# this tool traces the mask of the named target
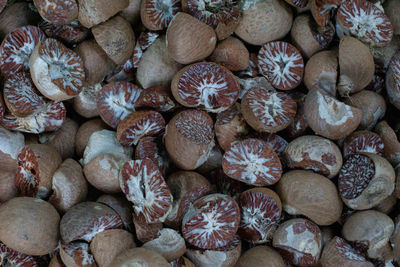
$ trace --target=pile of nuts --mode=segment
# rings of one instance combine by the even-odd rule
[[[45,266],[89,267],[97,266],[211,267],[362,266],[400,266],[400,0],[40,0],[0,0],[0,66],[2,90],[0,104],[0,266]]]

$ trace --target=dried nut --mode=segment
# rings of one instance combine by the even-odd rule
[[[65,0],[61,1],[53,0],[33,0],[34,4],[42,18],[47,21],[57,24],[68,24],[75,20],[78,16],[78,6],[75,0]]]
[[[65,160],[55,172],[52,178],[52,188],[53,192],[49,200],[49,201],[59,212],[65,213],[68,209],[77,204],[83,201],[86,197],[88,189],[87,187],[87,183],[83,175],[82,168],[79,163],[74,160],[69,158]]]
[[[265,135],[262,135],[262,139],[272,148],[279,157],[281,157],[283,152],[288,144],[288,143],[285,139],[280,136],[276,134],[269,134]]]
[[[37,90],[32,81],[29,74],[25,72],[20,72],[13,75],[9,76],[6,80],[4,84],[3,95],[5,104],[12,115],[23,117],[28,116],[41,109],[45,105],[45,101],[44,99]]]
[[[169,88],[165,86],[161,85],[156,85],[150,87],[145,90],[143,90],[138,100],[137,106],[140,107],[150,108],[159,111],[164,112],[169,111],[175,108],[176,104],[173,99],[172,94]]]
[[[287,166],[292,169],[299,168],[301,169],[312,170],[329,178],[335,177],[339,172],[343,162],[341,153],[337,145],[328,139],[322,137],[311,135],[305,135],[295,139],[287,145],[283,153]]]
[[[332,96],[336,96],[336,87],[338,72],[338,65],[337,52],[329,50],[330,51],[325,51],[319,52],[312,56],[307,63],[305,67],[304,80],[306,87],[310,90],[314,87],[316,87],[323,90]]]
[[[215,130],[215,134],[219,145],[224,151],[228,150],[233,143],[239,140],[247,134],[249,129],[240,111],[240,104],[235,104],[226,110],[217,114],[216,121],[214,126]]]
[[[38,134],[38,133],[55,131],[61,127],[66,115],[66,108],[62,102],[51,101],[43,105],[42,108],[38,110],[32,114],[25,117],[19,117],[12,114],[4,114],[4,116],[0,122],[5,128],[16,131]]]
[[[128,21],[123,18],[119,16],[116,16],[111,19],[92,28],[92,32],[96,41],[109,57],[117,64],[122,64],[126,62],[131,56],[134,48],[135,42],[135,36],[132,28]]]
[[[51,146],[40,144],[25,145],[19,152],[18,157],[18,168],[15,180],[15,184],[21,196],[30,196],[44,199],[49,195],[52,185],[52,178],[54,173],[58,168],[62,161],[62,160],[58,152]]]
[[[125,158],[125,160],[130,160],[133,150],[131,147],[124,147],[120,145],[116,137],[116,132],[108,130],[100,130],[102,131],[97,131],[93,133],[90,137],[87,145],[85,149],[82,161],[83,165],[86,165],[96,157],[102,155],[108,154],[112,154],[116,156],[120,156],[121,158]]]
[[[340,40],[339,49],[339,64],[340,74],[337,87],[340,95],[345,96],[360,91],[370,83],[374,75],[375,67],[372,55],[368,47],[364,44],[355,38],[345,36]],[[366,0],[360,0],[366,2]]]
[[[264,44],[261,48],[258,54],[258,64],[260,73],[265,76],[270,83],[276,88],[282,90],[291,90],[298,86],[302,80],[304,69],[304,61],[299,51],[292,45],[286,42],[279,41],[275,41]]]
[[[163,36],[161,36],[144,52],[141,58],[137,71],[137,79],[140,85],[144,88],[148,88],[152,86],[158,85],[169,86],[172,79],[176,72],[182,68],[182,65],[173,60],[171,56],[167,50],[166,38]]]
[[[331,15],[338,7],[342,2],[341,0],[332,0],[324,1],[314,0],[310,0],[309,3],[311,13],[314,18],[314,19],[318,25],[323,26],[327,26],[331,20]]]
[[[179,229],[183,218],[192,203],[198,199],[210,193],[212,189],[211,185],[206,178],[199,174],[195,172],[189,171],[180,171],[174,173],[169,176],[167,180],[167,184],[170,190],[173,197],[173,200],[171,212],[168,215],[165,224],[170,227],[175,229]]]
[[[104,204],[112,208],[121,218],[126,229],[130,231],[132,230],[133,223],[132,218],[132,207],[130,203],[126,198],[121,195],[103,195],[98,198],[96,202],[99,202]]]
[[[49,263],[48,267],[63,267],[65,266],[59,254],[60,253],[54,253]]]
[[[198,168],[195,170],[202,174],[206,174],[210,172],[215,169],[221,168],[222,166],[223,151],[221,150],[219,146],[214,146],[211,151],[210,150],[209,156],[205,162]]]
[[[383,200],[376,206],[375,205],[374,210],[376,210],[386,214],[389,214],[394,208],[397,203],[397,198],[394,192],[392,194]]]
[[[146,266],[146,265],[154,267],[170,267],[170,265],[164,257],[160,254],[151,250],[143,248],[132,248],[124,251],[116,257],[110,266],[116,267],[133,266]]]
[[[397,166],[400,162],[400,142],[396,135],[396,134],[392,128],[390,127],[386,121],[381,121],[376,125],[375,130],[380,136],[381,137],[384,144],[384,155],[387,160],[394,166]]]
[[[203,62],[197,63],[185,67],[175,74],[171,84],[171,90],[174,97],[179,103],[186,107],[200,107],[209,112],[213,112],[217,113],[227,109],[238,99],[240,91],[240,87],[234,75],[226,68],[214,63]]]
[[[365,211],[360,211],[353,214],[348,218],[343,226],[342,230],[343,238],[352,243],[357,247],[367,254],[368,257],[373,259],[378,258],[382,255],[386,245],[394,229],[394,224],[391,218],[380,212],[372,210]]]
[[[34,25],[38,23],[41,19],[38,13],[33,11],[29,3],[25,2],[19,2],[13,3],[9,2],[11,3],[1,12],[0,17],[0,40],[3,40],[6,35],[18,28],[23,26],[30,25]]]
[[[272,239],[272,235],[281,216],[282,209],[282,205],[278,195],[272,190],[265,188],[252,188],[241,193],[238,199],[238,204],[241,210],[241,221],[239,227],[238,233],[240,237],[248,242],[259,244],[264,243]]]
[[[8,247],[0,241],[0,246],[1,260],[4,265],[6,264],[10,266],[22,266],[20,265],[26,266],[30,266],[35,267],[40,266],[38,261],[36,257],[29,255],[24,254],[14,250]]]
[[[256,3],[249,1],[244,2],[242,9],[242,18],[238,26],[235,31],[235,34],[248,43],[255,45],[262,45],[268,42],[283,38],[290,31],[293,20],[293,14],[289,6],[281,0],[274,0],[266,2],[262,1]]]
[[[65,266],[74,267],[97,267],[95,260],[93,256],[89,251],[89,245],[84,242],[74,242],[67,244],[61,244],[60,249],[60,257],[62,261]]]
[[[6,77],[13,75],[21,71],[25,71],[29,70],[29,59],[35,48],[45,37],[45,36],[41,29],[37,27],[33,26],[24,26],[14,30],[5,37],[1,44],[0,49],[1,56],[0,59],[0,69],[3,75]]]
[[[80,43],[87,38],[90,30],[82,26],[77,19],[68,24],[62,25],[55,24],[45,21],[39,22],[39,27],[45,32],[48,37],[52,38],[59,39],[63,42],[70,44],[76,44]]]
[[[366,0],[357,0],[353,1],[343,1],[338,10],[336,18],[337,22],[337,30],[340,38],[344,35],[342,34],[355,36],[364,42],[373,46],[385,46],[391,41],[393,34],[393,29],[390,20],[385,14],[383,8],[376,7],[373,3]],[[374,18],[370,23],[369,18]]]
[[[210,60],[223,66],[227,68],[232,71],[238,71],[246,69],[249,65],[249,53],[246,47],[239,39],[232,37],[228,37],[228,38],[220,42],[217,46],[210,58]]]
[[[121,219],[117,213],[114,210],[103,204],[95,202],[82,202],[69,209],[62,218],[60,224],[61,241],[65,244],[75,241],[81,240],[82,241],[91,242],[94,237],[99,233],[109,229],[121,228],[123,224]]]
[[[164,222],[170,211],[171,211],[173,198],[169,189],[162,175],[157,166],[149,159],[142,160],[131,160],[122,165],[119,176],[120,186],[127,199],[134,204],[134,211],[141,221],[145,221],[150,224],[155,223]]]
[[[87,121],[80,126],[76,134],[75,141],[75,150],[78,157],[82,157],[85,149],[89,141],[90,136],[94,133],[94,132],[103,130],[107,128],[107,125],[100,119],[95,119]]]
[[[136,146],[135,153],[135,159],[143,159],[148,158],[154,162],[160,170],[162,174],[166,173],[169,167],[169,160],[166,154],[165,148],[161,143],[161,139],[156,139],[156,137],[142,137]]]
[[[121,192],[119,181],[119,170],[121,166],[125,163],[127,159],[125,156],[110,154],[102,154],[92,159],[91,161],[84,165],[83,171],[88,182],[97,189],[103,192],[108,193],[117,193]]]
[[[59,228],[60,217],[55,208],[49,203],[39,199],[24,197],[17,197],[8,201],[0,206],[0,240],[10,248],[19,252],[30,255],[39,256],[53,252],[58,244]]]
[[[148,242],[156,238],[159,231],[163,228],[163,224],[161,223],[157,223],[149,224],[142,218],[133,214],[133,222],[137,239],[141,242],[144,243]]]
[[[59,153],[63,160],[64,159],[69,158],[74,156],[75,148],[75,140],[76,134],[78,130],[78,124],[76,121],[66,118],[63,123],[60,129],[54,132],[48,133],[43,133],[39,135],[39,143],[49,145],[55,148]]]
[[[260,88],[251,88],[244,96],[241,103],[241,110],[244,118],[249,125],[258,132],[263,132],[274,133],[284,129],[289,125],[295,116],[297,107],[296,103],[288,94],[281,92],[275,92]]]
[[[47,98],[57,101],[63,101],[74,97],[80,93],[84,85],[85,79],[84,65],[82,60],[79,55],[65,46],[60,42],[52,38],[48,38],[43,40],[37,45],[30,58],[30,72],[34,83],[39,91]]]
[[[355,266],[364,267],[373,267],[374,265],[369,261],[359,252],[350,245],[343,239],[337,236],[335,236],[324,248],[321,257],[321,263],[322,267],[336,266],[349,267]]]
[[[310,14],[306,13],[300,15],[295,18],[291,31],[291,36],[293,44],[297,47],[306,58],[310,58],[314,54],[319,51],[326,49],[332,41],[335,35],[335,29],[332,24],[328,24],[325,26],[320,26],[315,22]]]
[[[18,166],[17,160],[18,154],[21,148],[25,146],[25,139],[23,134],[18,132],[13,132],[6,129],[0,126],[0,164],[2,172],[14,172],[17,170]]]
[[[337,140],[345,137],[354,131],[360,123],[362,114],[361,110],[357,108],[349,106],[329,95],[323,91],[315,88],[308,92],[305,101],[305,114],[306,120],[311,129],[317,134],[327,138]]]
[[[393,27],[394,34],[399,35],[400,35],[400,19],[398,15],[399,9],[400,11],[400,6],[397,0],[387,0],[389,1],[385,2],[384,9],[386,15],[389,19]]]
[[[119,122],[117,129],[117,139],[121,145],[126,146],[137,145],[138,141],[142,138],[148,136],[154,136],[165,130],[165,121],[162,115],[155,111],[138,111],[127,115],[124,119]]]
[[[298,218],[288,220],[279,226],[273,237],[273,246],[279,250],[284,259],[297,266],[315,266],[319,259],[322,248],[322,238],[321,231],[317,225],[305,219]]]
[[[266,142],[259,139],[245,139],[245,140],[234,143],[225,153],[223,157],[222,168],[223,166],[224,173],[233,179],[252,185],[259,186],[265,186],[275,184],[280,178],[282,174],[282,166],[278,156]]]
[[[378,134],[368,131],[356,131],[351,134],[344,140],[343,147],[343,156],[345,157],[350,154],[362,152],[367,152],[375,154],[382,156],[384,151],[384,144],[381,138]]]
[[[389,100],[396,108],[400,110],[400,53],[396,53],[393,57],[391,61],[387,72],[386,73],[386,77],[385,81],[386,89],[388,94]]]
[[[253,53],[250,53],[249,58],[249,66],[244,70],[239,72],[238,75],[240,78],[256,78],[259,74],[257,58],[257,54]],[[255,87],[259,87],[261,86],[257,86]],[[257,77],[259,78],[261,78],[262,77]]]
[[[93,255],[98,267],[103,267],[110,266],[110,264],[119,254],[128,249],[136,247],[134,240],[133,235],[127,231],[120,229],[111,229],[100,233],[95,236],[90,244],[90,250]]]
[[[208,175],[209,180],[211,183],[214,191],[220,192],[220,193],[228,195],[232,197],[233,197],[236,201],[239,196],[244,190],[244,183],[241,182],[230,178],[223,172],[222,168],[221,168],[211,171]]]
[[[185,170],[193,170],[199,167],[207,160],[211,151],[215,144],[214,141],[213,122],[210,116],[205,112],[198,110],[185,110],[174,116],[167,125],[164,140],[166,149],[172,162],[179,168]]]
[[[238,266],[234,264],[238,261],[241,254],[242,243],[239,237],[235,236],[233,240],[227,245],[223,247],[212,250],[208,249],[207,250],[199,249],[191,247],[187,248],[185,255],[194,263],[193,267],[196,266],[200,267],[217,266],[225,267],[234,266]],[[188,265],[183,265],[188,267]]]
[[[136,25],[137,23],[140,19],[140,7],[141,1],[131,0],[129,0],[129,5],[118,14],[128,21],[133,25]]]
[[[181,257],[185,253],[186,249],[185,241],[180,234],[176,231],[172,229],[167,228],[163,228],[158,232],[158,236],[154,239],[145,243],[144,243],[142,247],[156,252],[161,254],[168,262],[170,262]]]
[[[167,28],[170,22],[181,9],[181,2],[172,0],[168,1],[150,0],[142,0],[140,8],[140,15],[143,26],[150,30],[154,31],[158,31]]]
[[[393,232],[390,238],[390,242],[393,248],[393,257],[396,259],[398,259],[400,255],[400,231],[399,224],[400,218],[398,215],[395,219],[394,231]]]
[[[374,128],[377,122],[381,120],[384,116],[386,112],[386,104],[384,99],[381,95],[369,90],[364,90],[348,97],[344,102],[348,105],[358,108],[362,110],[362,115],[360,124],[359,128],[363,130],[370,130]]]
[[[337,221],[340,218],[343,206],[335,184],[325,177],[321,175],[311,172],[313,171],[294,170],[284,174],[277,185],[276,190],[282,201],[284,211],[285,211],[291,215],[302,215],[307,217],[318,225],[330,225]]]
[[[237,262],[235,266],[238,267],[256,267],[261,266],[278,267],[282,267],[286,266],[282,257],[277,251],[272,248],[268,246],[257,246],[248,250],[244,253],[242,255]]]
[[[188,211],[185,215],[182,222],[182,235],[189,244],[202,249],[214,249],[226,246],[234,238],[239,226],[240,220],[240,210],[235,200],[227,195],[219,194],[210,194],[199,199],[190,206]]]
[[[129,0],[78,0],[79,7],[79,11],[78,18],[80,23],[87,28],[90,28],[96,25],[106,21],[113,16],[124,9],[129,6]]]
[[[176,61],[182,64],[189,64],[203,59],[211,55],[215,47],[217,39],[215,32],[211,27],[188,14],[180,12],[172,20],[167,30],[166,37],[168,52],[171,57]]]
[[[102,87],[100,83],[98,83],[91,86],[87,86],[83,87],[82,91],[73,99],[73,107],[74,111],[83,117],[87,119],[93,118],[99,116],[99,114],[97,110],[97,94],[101,89]]]
[[[289,94],[297,104],[297,109],[296,114],[291,122],[284,130],[285,135],[290,138],[295,138],[305,134],[308,129],[308,123],[306,122],[304,105],[306,96],[307,95],[297,90],[293,90],[293,91],[288,92]],[[283,142],[287,145],[287,141]]]
[[[102,82],[106,75],[112,71],[115,66],[114,62],[110,59],[100,46],[97,44],[95,40],[85,40],[77,46],[74,50],[81,58],[83,62],[85,74],[85,86],[93,86],[98,83]]]
[[[1,172],[0,170],[0,204],[1,204],[17,196],[18,196],[18,191],[14,183],[16,172],[15,170],[11,171],[6,171],[2,170]]]
[[[391,195],[394,189],[395,177],[394,169],[386,159],[380,156],[370,153],[363,152],[356,154],[351,154],[347,156],[338,177],[338,184],[339,192],[344,203],[349,207],[356,210],[360,210],[369,209],[377,205],[386,198]]]

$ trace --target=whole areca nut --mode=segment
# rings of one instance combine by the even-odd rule
[[[103,130],[107,128],[107,125],[99,118],[97,119],[93,119],[85,122],[81,125],[80,126],[76,134],[75,141],[75,150],[76,154],[78,157],[82,157],[85,149],[89,141],[90,136],[95,132],[98,131]]]
[[[119,12],[126,8],[129,4],[129,0],[111,0],[113,1],[105,0],[78,0],[79,10],[78,18],[80,23],[87,28],[90,28],[107,20]]]

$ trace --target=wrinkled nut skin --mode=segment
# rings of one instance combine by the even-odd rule
[[[100,155],[91,160],[90,162],[84,165],[83,171],[88,182],[93,186],[102,192],[112,194],[121,192],[119,181],[119,170],[122,165],[125,161],[125,158],[117,155],[109,154],[103,154],[105,155]]]
[[[166,259],[160,254],[144,248],[131,248],[133,249],[126,250],[117,256],[111,264],[110,266],[116,267],[135,266],[146,266],[146,265],[154,267],[168,267],[170,266]]]
[[[227,68],[232,71],[238,71],[246,69],[249,65],[249,53],[247,49],[243,43],[238,39],[234,37],[228,37],[228,38],[220,42],[216,47],[214,51],[210,57],[210,60],[223,66]]]
[[[115,67],[115,63],[110,59],[101,47],[97,44],[95,40],[85,40],[77,46],[74,50],[81,58],[83,62],[85,74],[85,86],[92,86],[103,81],[106,75],[110,73]]]
[[[284,2],[280,0],[269,0],[255,3],[247,4],[243,7],[242,18],[238,26],[235,31],[236,36],[237,35],[246,42],[253,45],[262,45],[268,42],[282,38],[290,31],[293,20],[293,14],[289,6]]]
[[[329,178],[335,177],[339,172],[343,162],[342,155],[337,145],[328,139],[322,137],[309,135],[305,135],[297,138],[288,144],[283,152],[283,156],[288,167],[292,169],[297,168],[312,170]]]
[[[368,210],[364,211],[360,211],[353,214],[347,219],[342,228],[342,236],[348,241],[358,245],[366,252],[368,257],[374,259],[381,257],[388,241],[394,229],[394,224],[391,218],[380,212],[372,210]]]
[[[386,121],[382,121],[377,124],[375,128],[375,132],[379,134],[384,144],[384,155],[387,160],[394,166],[397,166],[400,162],[400,142],[398,138],[397,139],[396,134],[394,131]]]
[[[166,149],[172,161],[178,168],[185,170],[194,170],[203,164],[207,159],[211,150],[214,146],[214,142],[213,123],[211,117],[205,112],[197,110],[186,110],[178,114],[171,119],[166,128],[164,139]],[[194,121],[197,117],[198,120]]]
[[[180,12],[176,15],[172,21],[171,21],[166,33],[167,45],[169,55],[177,62],[183,64],[189,64],[203,59],[211,55],[215,47],[217,39],[215,32],[211,27],[188,14]]]
[[[117,16],[109,20],[92,28],[92,32],[96,41],[109,57],[117,64],[123,64],[132,56],[132,52],[134,48],[135,44],[135,35],[131,26],[123,17]]]
[[[60,217],[55,208],[49,203],[39,199],[24,197],[16,197],[1,205],[0,208],[0,240],[9,247],[15,250],[25,254],[37,256],[45,255],[54,251],[58,243],[59,233],[59,227]]]
[[[284,174],[276,186],[276,190],[282,202],[284,211],[285,211],[291,215],[302,215],[307,217],[317,224],[320,225],[330,225],[337,221],[340,218],[343,206],[337,189],[334,183],[324,176],[311,172],[313,171],[294,170]]]
[[[74,156],[75,146],[76,134],[78,130],[78,123],[72,119],[66,118],[65,119],[61,127],[61,128],[54,132],[48,133],[43,133],[39,135],[39,143],[49,145],[53,147],[58,151],[60,155],[63,160]]]
[[[305,117],[308,124],[315,133],[324,137],[335,140],[343,138],[353,132],[359,125],[361,121],[362,111],[357,108],[349,106],[339,101],[320,90],[314,88],[309,91],[306,97],[304,106],[305,110]]]
[[[83,240],[89,242],[93,239],[96,234],[108,229],[121,228],[122,224],[122,221],[118,214],[111,208],[103,204],[95,202],[81,202],[68,210],[61,220],[60,225],[61,240],[65,244],[78,240]]]
[[[143,54],[138,67],[136,76],[139,83],[143,88],[148,88],[152,86],[160,85],[169,87],[171,81],[176,72],[177,72],[184,66],[174,60],[168,51],[166,40],[168,39],[164,36],[159,36],[150,47],[145,50]]]
[[[79,21],[84,27],[89,28],[106,21],[113,16],[124,9],[128,7],[129,3],[129,0],[78,0],[79,8],[79,12],[78,17]]]
[[[87,121],[80,126],[76,134],[75,141],[75,151],[77,155],[77,156],[82,157],[85,149],[88,143],[90,137],[92,133],[103,130],[108,128],[108,126],[100,119],[95,119]]]
[[[371,166],[373,172],[373,176],[366,187],[363,190],[361,194],[354,198],[347,198],[342,195],[342,199],[345,205],[355,210],[362,210],[369,209],[377,205],[386,198],[392,194],[394,190],[395,180],[395,173],[393,168],[388,161],[384,158],[378,155],[366,152],[360,153],[360,155],[366,156],[373,162],[373,166]],[[350,172],[350,175],[344,179],[353,179]],[[340,180],[341,180],[339,175],[339,188],[340,186]],[[360,166],[354,166],[356,168]]]
[[[52,178],[52,187],[53,193],[48,201],[59,211],[65,213],[68,209],[77,204],[84,201],[87,195],[88,189],[87,182],[83,174],[81,164],[70,158],[65,160],[55,172]]]
[[[235,267],[256,267],[261,266],[278,267],[282,267],[286,266],[284,261],[281,255],[274,249],[268,246],[257,246],[248,250],[244,253],[242,255],[236,263]]]
[[[132,234],[125,230],[119,229],[111,229],[100,233],[95,236],[90,244],[90,250],[96,260],[97,266],[101,267],[105,267],[110,266],[110,264],[119,254],[128,249],[136,247],[133,236]]]

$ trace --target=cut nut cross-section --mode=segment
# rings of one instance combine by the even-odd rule
[[[179,71],[174,77],[172,81],[171,88],[173,94],[176,100],[181,104],[188,107],[204,107],[204,109],[210,112],[219,112],[227,109],[238,99],[240,91],[240,87],[233,74],[226,68],[214,63],[197,63],[188,66]]]
[[[39,43],[32,54],[30,60],[30,69],[33,82],[41,93],[48,98],[53,100],[60,101],[66,100],[74,97],[80,93],[84,85],[85,79],[85,75],[83,61],[79,55],[65,46],[60,42],[54,39],[48,38]]]
[[[34,3],[40,15],[47,21],[57,24],[66,24],[70,23],[78,17],[78,6],[75,0],[34,0]]]
[[[66,244],[61,244],[60,251],[60,255],[63,263],[67,266],[71,266],[92,267],[96,267],[95,259],[94,259],[93,255],[89,253],[89,244],[88,244],[84,242],[72,242],[74,243]]]
[[[251,88],[244,96],[241,103],[241,108],[243,116],[246,121],[251,127],[257,131],[274,133],[284,129],[291,123],[296,114],[297,104],[288,94],[281,92],[275,92],[260,88]]]
[[[283,90],[289,90],[298,86],[302,80],[304,69],[304,61],[299,51],[292,45],[285,42],[278,41],[272,42],[263,45],[258,54],[258,65],[261,74],[265,76],[268,80],[275,88]]]
[[[120,185],[123,192],[126,196],[134,205],[134,210],[135,214],[148,223],[154,223],[163,222],[166,218],[171,209],[173,199],[170,191],[161,173],[156,165],[149,159],[144,159],[142,160],[132,160],[127,162],[121,167],[120,174]]]
[[[182,226],[182,232],[183,236],[188,243],[202,249],[213,249],[225,246],[233,239],[238,228],[240,219],[240,210],[235,200],[227,195],[219,194],[211,194],[198,199],[189,209],[183,219]]]
[[[232,178],[251,185],[262,186],[275,184],[280,178],[282,174],[282,166],[278,156],[266,142],[258,139],[245,139],[247,140],[240,141],[232,145],[229,150],[227,150],[223,157],[222,166],[225,174]]]
[[[176,14],[180,11],[181,7],[181,1],[177,0],[143,0],[141,3],[140,13],[142,22],[144,26],[150,30],[155,30],[153,31],[161,30],[165,29]]]

